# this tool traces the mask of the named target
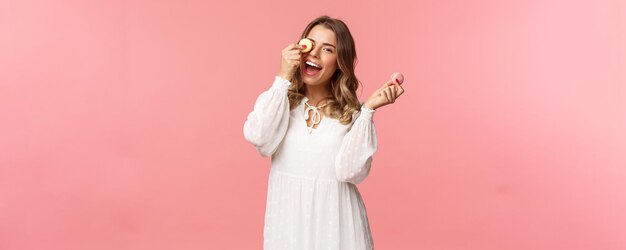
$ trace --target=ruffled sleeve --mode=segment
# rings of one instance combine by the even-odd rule
[[[375,128],[373,121],[373,115],[375,111],[368,108],[363,105],[362,106],[358,116],[344,137],[335,161],[335,170],[336,176],[339,181],[348,182],[355,184],[361,183],[369,174],[373,155],[377,150],[377,140]]]
[[[268,90],[260,94],[256,101],[252,112],[248,115],[243,128],[244,136],[247,141],[254,145],[261,156],[265,157],[270,156],[275,152],[286,133],[288,127],[290,107],[289,109],[288,88],[291,83],[287,80],[280,77],[276,76],[273,84]]]

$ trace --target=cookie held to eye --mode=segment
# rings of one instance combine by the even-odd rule
[[[314,46],[312,41],[311,40],[307,38],[302,38],[298,43],[302,48],[301,52],[302,51],[304,53],[311,51],[313,47]]]

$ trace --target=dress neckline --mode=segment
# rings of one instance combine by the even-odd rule
[[[302,100],[300,109],[302,113],[304,124],[309,134],[313,132],[318,130],[328,117],[326,117],[322,118],[320,113],[318,109],[324,106],[325,106],[325,104],[319,107],[308,104],[307,101],[309,100],[305,95]],[[312,122],[310,126],[307,125],[307,121],[309,117],[309,111],[313,110],[312,118],[311,116],[311,122]],[[306,108],[302,111],[302,106]],[[313,128],[316,124],[318,128]],[[320,119],[316,121],[316,119]]]

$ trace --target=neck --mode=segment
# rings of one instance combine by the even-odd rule
[[[324,85],[305,85],[305,90],[306,88],[305,95],[309,100],[309,104],[316,106],[318,106],[320,100],[326,97],[328,97],[332,96],[331,92],[328,88],[328,84]]]

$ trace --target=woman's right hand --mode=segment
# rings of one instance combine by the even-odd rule
[[[302,58],[302,54],[301,50],[303,49],[299,44],[293,43],[288,46],[282,50],[281,66],[278,75],[279,76],[291,82],[292,82],[294,76],[297,70],[299,70]]]

